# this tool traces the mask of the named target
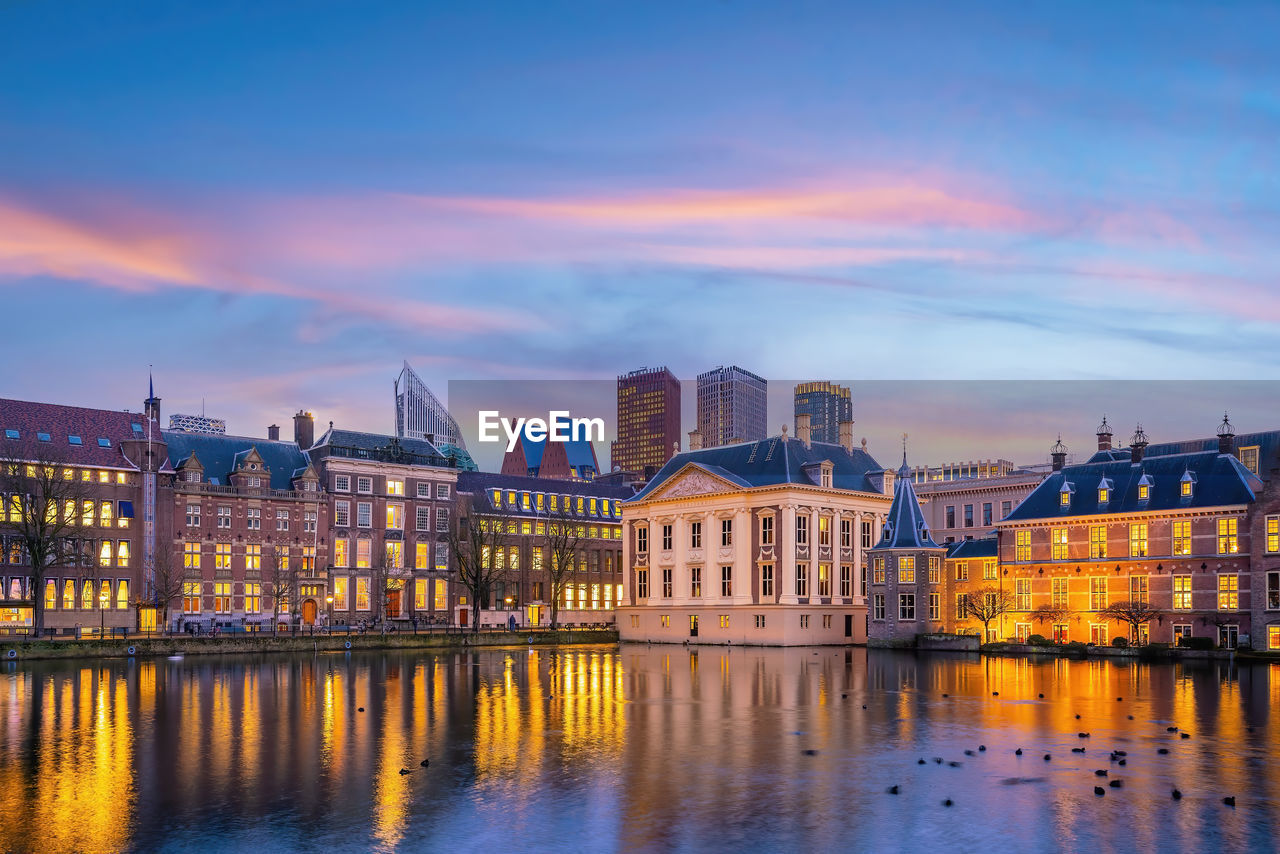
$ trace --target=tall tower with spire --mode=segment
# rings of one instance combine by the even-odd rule
[[[903,461],[894,480],[894,497],[878,541],[865,553],[869,583],[868,641],[886,645],[908,641],[916,635],[942,631],[942,609],[949,586],[943,568],[947,549],[933,540],[912,483],[906,453],[907,436],[903,433]]]

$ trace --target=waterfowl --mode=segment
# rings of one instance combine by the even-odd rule
[[[1085,748],[1073,748],[1072,747],[1071,752],[1075,753],[1079,753],[1081,754],[1085,753]]]
[[[1170,752],[1168,748],[1159,748],[1157,751],[1158,754],[1164,755],[1169,753]]]
[[[1223,798],[1223,803],[1228,806],[1235,807],[1236,801],[1234,796],[1228,796]]]
[[[399,772],[400,775],[405,775],[413,773],[412,769],[408,769],[402,768]]]
[[[425,768],[429,766],[429,759],[423,759],[419,766]]]
[[[1122,780],[1118,779],[1114,779],[1109,781],[1109,786],[1112,788],[1121,788],[1123,784]]]
[[[1181,799],[1182,795],[1181,791],[1176,788],[1174,788],[1171,792],[1172,799],[1177,800]]]
[[[894,785],[888,788],[887,793],[895,795],[899,794],[899,785]]]
[[[949,807],[953,805],[953,801],[952,800],[948,798],[943,801],[943,805],[947,807]]]
[[[1094,794],[1100,796],[1105,795],[1105,789],[1100,786],[1094,786]]]
[[[1045,754],[1043,758],[1046,762],[1051,760],[1051,754]]]
[[[1104,769],[1095,770],[1095,776],[1102,777],[1107,776],[1109,772]]]
[[[1191,737],[1189,733],[1184,732],[1180,732],[1180,737],[1183,739],[1188,739]]]
[[[1023,755],[1023,752],[1021,748],[1019,748],[1015,750],[1015,755],[1019,756]]]

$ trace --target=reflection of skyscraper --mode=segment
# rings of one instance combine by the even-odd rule
[[[666,367],[652,369],[642,368],[617,378],[617,440],[611,444],[611,468],[652,475],[672,456],[680,435],[680,382]]]
[[[402,437],[424,439],[433,443],[444,453],[446,444],[465,451],[465,446],[458,425],[442,403],[435,397],[423,381],[413,371],[406,361],[400,375],[395,381],[396,435]]]
[[[717,368],[699,375],[697,379],[697,427],[701,434],[704,447],[714,447],[734,442],[759,440],[766,436],[767,395],[766,380],[736,366]]]
[[[794,416],[810,415],[810,441],[835,444],[839,442],[839,422],[853,420],[850,389],[828,382],[809,382],[796,385],[794,391]]]

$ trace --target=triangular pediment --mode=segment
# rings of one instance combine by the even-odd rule
[[[708,471],[694,464],[690,463],[675,473],[648,497],[652,500],[660,500],[683,497],[741,491],[743,487]]]

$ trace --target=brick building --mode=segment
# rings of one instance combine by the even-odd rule
[[[611,469],[638,473],[647,480],[675,453],[681,438],[681,383],[666,367],[653,369],[643,368],[617,377],[617,439],[611,444]]]

